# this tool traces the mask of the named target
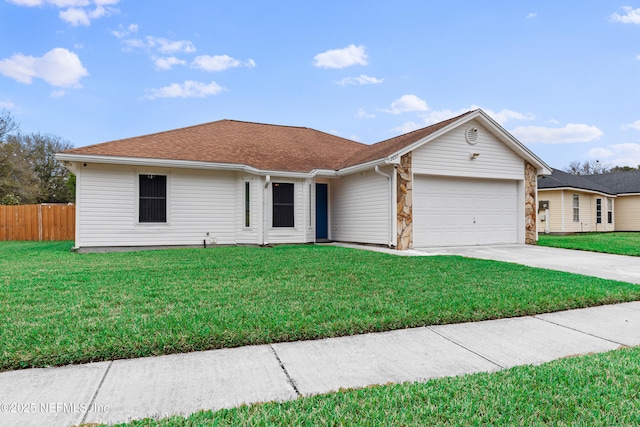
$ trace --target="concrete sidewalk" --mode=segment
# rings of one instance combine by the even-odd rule
[[[424,381],[433,378],[479,372],[490,372],[524,364],[538,364],[564,357],[640,345],[640,301],[628,303],[524,317],[453,325],[433,326],[338,338],[227,349],[136,359],[94,363],[56,368],[32,369],[0,373],[0,426],[66,426],[83,423],[114,423],[149,417],[163,417],[175,414],[187,414],[203,409],[216,409],[272,400],[283,401],[344,388],[412,381]]]

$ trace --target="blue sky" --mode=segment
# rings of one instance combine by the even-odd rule
[[[564,168],[573,160],[596,160],[613,165],[640,165],[640,3],[607,1],[447,1],[443,0],[349,1],[244,1],[0,0],[0,108],[9,109],[25,131],[56,134],[80,146],[223,119],[231,119],[309,127],[366,143],[374,143],[480,106],[552,167]]]

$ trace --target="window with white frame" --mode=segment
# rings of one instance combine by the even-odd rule
[[[575,222],[579,222],[580,220],[580,205],[579,207],[580,202],[579,195],[577,194],[573,194],[573,221]]]
[[[596,222],[597,224],[601,224],[602,222],[602,199],[598,198],[596,200]]]
[[[613,199],[609,198],[607,200],[607,223],[609,224],[613,224]]]

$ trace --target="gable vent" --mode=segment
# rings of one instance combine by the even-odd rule
[[[476,144],[476,143],[478,139],[478,129],[473,127],[470,127],[466,129],[465,133],[465,137],[466,141],[470,144]]]

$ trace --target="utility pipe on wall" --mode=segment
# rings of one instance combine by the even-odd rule
[[[269,196],[268,188],[271,182],[271,178],[270,175],[265,175],[265,182],[263,192],[263,209],[262,215],[263,219],[262,232],[262,245],[265,246],[268,244],[267,234],[268,226],[268,194]]]

